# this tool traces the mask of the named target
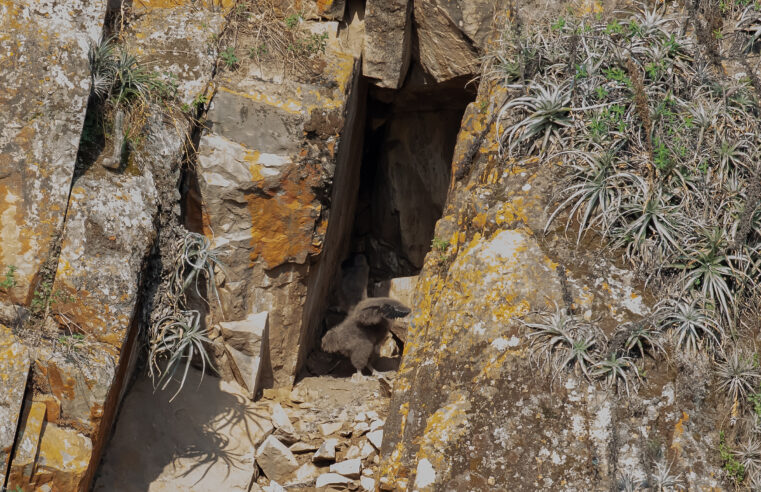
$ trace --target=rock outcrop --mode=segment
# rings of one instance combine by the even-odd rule
[[[244,318],[251,312],[269,311],[269,347],[274,383],[279,386],[290,385],[315,343],[319,317],[325,305],[325,297],[346,246],[340,243],[352,224],[356,197],[346,191],[357,187],[359,168],[355,165],[360,147],[363,117],[363,102],[358,63],[352,56],[337,49],[335,41],[337,24],[316,24],[313,29],[326,35],[326,59],[320,62],[319,72],[294,73],[283,78],[279,68],[246,63],[237,70],[217,77],[217,90],[208,113],[207,128],[199,143],[197,173],[199,185],[197,204],[204,232],[223,254],[226,273],[219,286],[222,319],[230,321]]]
[[[552,335],[545,338],[535,330],[566,330],[563,320],[553,325],[548,316],[570,316],[609,335],[605,356],[616,364],[634,327],[653,326],[664,345],[670,332],[655,311],[665,306],[651,282],[656,273],[636,271],[631,254],[627,263],[619,259],[620,250],[605,247],[604,237],[576,234],[580,215],[549,220],[557,205],[558,189],[567,186],[559,156],[572,151],[573,140],[557,140],[568,146],[548,151],[541,145],[521,147],[510,126],[536,122],[542,115],[541,97],[508,88],[509,63],[501,66],[508,74],[493,78],[484,72],[477,99],[465,113],[452,165],[453,179],[443,216],[434,234],[440,241],[426,257],[413,300],[414,311],[384,436],[379,487],[383,490],[623,490],[627,487],[681,487],[687,490],[727,490],[726,478],[738,480],[737,459],[746,459],[748,446],[729,452],[724,433],[740,433],[742,417],[737,396],[726,403],[725,386],[715,386],[711,366],[732,365],[730,356],[703,347],[710,355],[692,355],[677,342],[669,360],[641,349],[642,362],[603,382],[593,382],[591,375],[607,374],[602,361],[588,374],[583,364],[567,370],[579,354],[587,354],[585,343],[574,345],[575,356],[558,360]],[[518,10],[519,22],[536,22],[536,29],[556,30],[566,20],[560,12],[538,13],[528,5]],[[426,17],[434,2],[418,2],[415,15],[433,23],[443,12]],[[679,40],[685,50],[706,50],[699,39]],[[592,8],[602,17],[611,12],[596,4]],[[521,101],[539,104],[520,113]],[[500,39],[524,34],[512,23],[513,32]],[[703,20],[695,22],[698,39]],[[737,90],[755,91],[750,83]],[[468,59],[466,55],[457,55],[458,63]],[[541,87],[561,87],[549,81]],[[440,70],[448,77],[459,72]],[[636,93],[636,70],[631,68]],[[755,337],[755,328],[744,336]]]
[[[0,489],[58,491],[115,490],[278,490],[313,486],[373,490],[592,490],[631,487],[715,489],[761,483],[758,407],[761,373],[754,345],[761,242],[757,190],[760,8],[747,2],[690,2],[653,11],[624,2],[511,3],[491,0],[169,0],[0,0]],[[342,365],[318,350],[320,337],[369,294],[396,298],[415,307],[411,318],[396,325],[378,353],[388,367],[404,344],[404,356],[394,385],[324,376]],[[689,293],[694,312],[682,313],[688,332],[674,343],[675,315],[662,314]],[[95,477],[123,400],[122,421],[96,484]],[[126,395],[137,366],[162,379],[160,395],[144,374]],[[569,176],[582,159],[600,173]],[[201,250],[188,253],[188,237]]]
[[[65,3],[32,0],[0,2],[0,84],[3,88],[0,105],[0,214],[2,225],[2,241],[0,245],[0,265],[4,269],[15,266],[16,285],[8,292],[0,293],[0,299],[23,303],[31,301],[43,265],[53,250],[63,223],[90,89],[88,47],[102,36],[107,0],[79,0]]]

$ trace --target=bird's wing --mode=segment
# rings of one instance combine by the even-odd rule
[[[389,298],[368,298],[359,303],[354,310],[354,316],[358,323],[365,325],[374,325],[380,323],[384,318],[391,319],[403,317],[409,314],[411,310],[396,300]]]

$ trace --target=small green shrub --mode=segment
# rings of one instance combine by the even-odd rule
[[[103,39],[99,44],[91,46],[89,55],[92,81],[92,91],[98,97],[105,100],[115,106],[124,106],[128,107],[137,101],[147,102],[152,99],[157,99],[173,97],[176,92],[177,83],[176,78],[169,77],[169,82],[163,80],[160,73],[147,69],[144,65],[136,56],[117,44],[115,37]]]
[[[15,271],[17,270],[17,266],[11,265],[7,267],[7,268],[3,277],[0,281],[0,289],[7,291],[8,290],[16,286],[17,282],[15,276]]]
[[[84,347],[85,335],[77,333],[73,334],[67,335],[60,335],[58,339],[59,344],[63,346],[67,350],[78,350]]]
[[[261,43],[258,47],[250,47],[248,50],[248,55],[250,59],[255,59],[267,55],[269,51],[265,43]]]
[[[46,280],[40,283],[34,291],[30,305],[30,309],[33,315],[42,317],[47,316],[50,308],[63,303],[74,302],[75,298],[59,289],[53,289],[52,281]]]
[[[239,60],[235,53],[235,47],[229,46],[219,54],[225,65],[228,69],[235,67],[239,62]]]
[[[287,28],[289,29],[293,29],[298,25],[302,18],[303,17],[299,14],[295,13],[287,16],[284,21]]]
[[[439,252],[443,252],[447,250],[450,246],[450,242],[447,240],[438,237],[434,237],[432,241],[432,248],[435,250]]]
[[[739,484],[744,480],[745,474],[745,467],[737,460],[729,447],[727,446],[724,432],[720,430],[719,437],[719,448],[720,458],[723,463],[723,468],[729,477],[732,480]]]

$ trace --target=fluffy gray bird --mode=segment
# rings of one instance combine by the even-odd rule
[[[377,371],[372,367],[370,360],[375,351],[375,347],[384,339],[391,326],[391,319],[406,317],[412,310],[394,299],[383,297],[364,299],[355,306],[344,321],[329,330],[322,339],[321,346],[323,351],[342,354],[350,359],[352,364],[357,370],[358,377],[362,376],[361,370],[366,367],[372,371],[373,375],[378,375]]]

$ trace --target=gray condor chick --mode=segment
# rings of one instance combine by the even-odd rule
[[[328,331],[323,338],[321,345],[323,351],[342,354],[350,359],[352,364],[357,370],[357,376],[362,377],[362,369],[366,367],[371,370],[374,375],[378,375],[370,362],[376,347],[386,336],[391,327],[392,319],[405,317],[410,313],[411,309],[393,299],[385,297],[368,298],[358,303],[350,312],[345,320]]]

